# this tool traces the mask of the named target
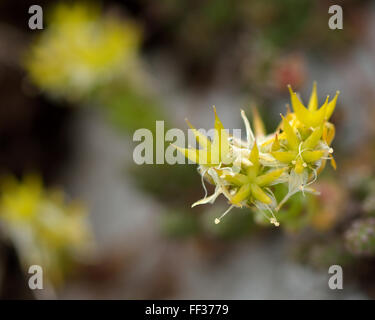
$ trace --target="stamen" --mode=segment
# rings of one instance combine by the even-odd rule
[[[222,218],[228,213],[230,212],[230,211],[234,206],[235,205],[231,205],[220,217],[215,219],[215,224],[219,224],[220,223]]]
[[[290,196],[288,198],[288,195],[283,198],[283,199],[276,208],[277,209],[275,209],[277,213],[289,198]]]
[[[273,211],[270,207],[271,206],[263,204],[263,207],[265,207],[265,209],[271,213],[271,217],[268,217],[264,211],[255,203],[258,209],[267,220],[271,222],[269,223],[276,225],[274,226],[278,226],[280,225]]]
[[[273,209],[269,209],[271,208],[267,205],[267,209],[270,211],[272,216],[270,220],[270,223],[276,225],[274,226],[278,226],[280,225],[278,221],[277,220],[277,219],[272,210]]]
[[[270,221],[270,223],[275,225],[277,227],[281,224],[275,219],[277,218],[271,218]]]
[[[265,218],[269,221],[271,221],[271,220],[265,213],[262,209],[258,208],[258,209]]]

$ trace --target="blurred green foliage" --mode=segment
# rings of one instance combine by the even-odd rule
[[[184,239],[188,237],[197,236],[201,230],[197,217],[190,212],[187,211],[185,212],[178,209],[169,209],[171,210],[161,215],[160,220],[160,225],[162,234],[168,237],[176,239]]]
[[[331,238],[323,237],[318,239],[309,238],[305,239],[302,243],[295,247],[295,257],[301,262],[309,265],[317,269],[323,270],[327,270],[331,265],[339,265],[345,267],[352,265],[355,261],[352,255],[346,250],[342,240],[339,238]]]
[[[102,101],[102,103],[108,116],[108,120],[118,128],[126,133],[132,133],[140,128],[145,128],[154,132],[155,128],[155,122],[158,120],[166,120],[166,116],[163,110],[160,102],[157,97],[153,97],[124,86],[120,89],[112,94]]]
[[[200,184],[200,180],[198,174],[197,176],[195,166],[189,165],[179,165],[175,166],[166,164],[162,165],[152,164],[154,165],[144,165],[140,166],[136,165],[130,166],[127,170],[133,179],[133,183],[143,191],[152,195],[157,199],[166,204],[174,204],[178,203],[186,205],[189,200],[193,201],[195,197],[204,191],[199,188]]]

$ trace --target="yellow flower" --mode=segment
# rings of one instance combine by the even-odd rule
[[[26,177],[24,183],[19,185],[17,181],[12,177],[8,177],[3,183],[2,187],[4,192],[2,194],[0,199],[1,207],[1,218],[13,223],[28,221],[32,221],[35,217],[38,206],[42,199],[42,186],[40,178],[31,174],[30,176]]]
[[[270,170],[265,173],[263,172],[259,159],[259,151],[256,143],[255,143],[250,154],[249,159],[252,165],[246,168],[246,174],[238,173],[233,173],[224,169],[217,169],[220,175],[220,177],[238,187],[238,190],[231,199],[231,204],[237,205],[251,196],[254,200],[257,200],[266,204],[271,204],[272,201],[263,188],[272,184],[284,172],[284,168],[274,170]]]
[[[4,232],[16,248],[21,262],[27,272],[30,265],[36,264],[41,266],[48,281],[52,284],[58,285],[62,282],[69,263],[73,261],[76,254],[86,255],[91,247],[91,233],[84,208],[78,204],[66,203],[64,194],[60,191],[46,191],[43,187],[40,177],[33,175],[29,175],[24,178],[23,182],[19,182],[12,177],[7,177],[1,185],[0,206],[0,223]]]
[[[308,108],[303,105],[297,96],[290,88],[292,104],[294,112],[288,111],[275,133],[266,135],[263,123],[256,109],[253,107],[253,124],[255,128],[255,136],[245,113],[242,109],[241,116],[244,122],[246,130],[246,141],[228,135],[224,128],[215,111],[215,137],[213,142],[195,128],[188,122],[201,149],[188,149],[176,147],[185,157],[198,164],[204,188],[206,192],[205,197],[191,206],[213,203],[221,193],[228,199],[230,206],[214,223],[219,223],[224,216],[235,206],[240,207],[249,207],[253,205],[275,226],[280,225],[274,213],[279,210],[284,203],[294,194],[298,192],[318,194],[310,185],[316,180],[318,175],[323,168],[327,159],[331,159],[331,163],[335,168],[335,164],[332,154],[333,150],[330,146],[335,134],[335,126],[328,121],[334,111],[338,94],[331,101],[327,98],[322,107],[318,109],[318,101],[315,82],[313,88]],[[281,183],[288,184],[288,191],[285,197],[278,203],[272,191],[272,186]],[[204,179],[215,185],[215,192],[208,197],[204,183]],[[271,216],[266,215],[271,212]]]
[[[309,101],[308,108],[305,107],[297,95],[292,89],[291,86],[288,86],[290,93],[292,106],[297,119],[304,125],[309,128],[312,127],[312,128],[319,127],[324,124],[325,120],[329,120],[336,106],[337,99],[340,92],[338,90],[335,96],[330,102],[328,95],[323,105],[318,109],[318,101],[316,84],[314,81],[313,89]]]
[[[97,86],[102,84],[116,76],[124,73],[130,76],[134,71],[139,48],[140,33],[137,27],[129,22],[123,22],[113,17],[102,17],[98,7],[80,3],[70,4],[60,3],[51,13],[49,17],[48,26],[33,43],[26,57],[25,66],[32,81],[43,90],[53,95],[76,99],[88,94]]]
[[[325,153],[329,153],[324,150],[314,150],[318,144],[322,136],[323,132],[323,127],[318,127],[304,140],[301,139],[301,135],[297,135],[294,129],[290,126],[289,122],[283,116],[283,129],[285,134],[286,140],[286,150],[281,151],[272,151],[271,154],[273,157],[282,163],[288,164],[292,166],[296,172],[298,174],[302,173],[304,169],[308,167],[308,164],[313,163],[319,160],[323,157]],[[272,148],[276,149],[274,143]],[[281,150],[281,144],[279,149]],[[277,142],[279,144],[278,139]]]

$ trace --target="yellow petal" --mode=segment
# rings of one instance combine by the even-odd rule
[[[319,168],[317,170],[317,176],[321,175],[320,174],[324,169],[326,165],[326,159],[324,159],[321,164]]]
[[[249,182],[248,177],[244,175],[239,173],[233,174],[226,172],[225,173],[223,169],[222,171],[224,172],[220,173],[220,170],[217,170],[221,178],[222,178],[225,180],[238,186],[244,185],[245,184]]]
[[[253,119],[253,123],[255,134],[256,137],[263,136],[265,136],[266,133],[264,124],[262,120],[256,107],[254,105],[252,108]]]
[[[221,163],[225,164],[229,164],[231,162],[230,159],[230,147],[228,139],[228,135],[226,131],[222,130],[221,132],[216,129],[215,128],[214,140],[211,146],[211,161],[218,164]]]
[[[304,162],[303,161],[301,158],[298,158],[296,161],[295,167],[295,171],[297,174],[301,174],[305,168],[303,165]]]
[[[317,160],[321,159],[324,154],[324,150],[317,150],[313,151],[304,151],[302,154],[303,160],[308,163],[317,161]]]
[[[246,185],[242,185],[234,196],[232,197],[231,202],[234,204],[238,204],[247,198],[248,198],[251,192],[250,188],[250,184],[244,184]]]
[[[225,129],[222,123],[217,114],[216,108],[214,105],[213,107],[215,118],[215,122],[214,126],[216,130],[221,131],[221,130],[225,130]]]
[[[292,106],[296,116],[299,121],[309,127],[311,126],[312,116],[308,109],[306,109],[300,100],[295,92],[293,92],[291,86],[288,86],[290,93]]]
[[[337,99],[340,93],[340,91],[337,91],[335,97],[328,103],[327,110],[325,115],[325,119],[328,120],[329,120],[332,115],[333,112],[336,106]]]
[[[331,158],[330,161],[331,165],[335,171],[337,169],[337,165],[335,160],[333,156],[331,154],[330,157]]]
[[[312,92],[310,98],[308,108],[308,110],[313,111],[317,110],[318,106],[317,86],[315,81],[314,80]]]
[[[325,119],[328,102],[328,97],[323,105],[320,109],[316,111],[314,110],[306,109],[302,103],[299,99],[296,93],[292,91],[292,88],[288,85],[290,93],[293,109],[298,120],[302,123],[308,127],[316,127],[322,124]]]
[[[328,144],[327,142],[328,138],[328,132],[329,128],[328,130],[327,126],[324,126],[322,136],[323,141],[324,141]]]
[[[194,135],[199,145],[208,150],[211,146],[211,143],[208,138],[193,126],[188,120],[189,119],[185,119],[186,122],[193,132]]]
[[[311,129],[305,126],[302,126],[298,127],[299,136],[301,140],[305,140],[311,133]]]
[[[215,121],[215,131],[214,140],[212,144],[211,151],[212,162],[217,163],[221,163],[228,164],[230,163],[229,152],[230,154],[229,136],[222,123],[217,115],[215,106],[214,105]]]
[[[285,170],[285,168],[281,168],[283,169],[278,169],[269,171],[266,173],[256,178],[256,184],[260,186],[261,187],[268,185],[280,177],[280,176]]]
[[[331,144],[335,136],[335,127],[332,123],[326,122],[323,132],[323,140],[329,145]]]
[[[281,146],[280,145],[278,138],[278,134],[276,132],[275,136],[274,141],[271,148],[271,151],[275,151],[279,150]]]
[[[209,165],[210,163],[210,155],[208,151],[206,150],[201,149],[183,148],[176,146],[173,144],[171,145],[174,147],[182,154],[191,161],[198,164]]]
[[[252,149],[250,154],[249,159],[253,165],[251,166],[247,169],[247,173],[250,178],[254,178],[257,176],[259,169],[260,165],[259,158],[259,152],[256,141],[254,141],[254,145]]]
[[[251,193],[252,195],[255,199],[267,204],[270,204],[272,201],[270,197],[257,185],[253,183],[254,184],[250,184]]]
[[[273,151],[275,152],[271,152],[271,154],[274,158],[283,163],[289,163],[294,160],[297,156],[297,152],[293,151]]]
[[[316,128],[310,135],[303,143],[302,145],[302,149],[313,149],[318,143],[322,136],[323,132],[323,126]]]
[[[297,136],[293,129],[290,125],[288,121],[281,115],[281,116],[283,120],[283,129],[286,135],[286,138],[291,149],[297,150],[299,145],[299,141]]]
[[[324,120],[325,120],[326,112],[328,104],[329,96],[327,96],[325,102],[322,107],[318,110],[314,112],[313,111],[312,117],[310,122],[310,126],[312,127],[316,127],[322,124],[323,124]]]

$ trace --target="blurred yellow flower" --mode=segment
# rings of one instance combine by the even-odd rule
[[[41,34],[32,44],[30,50],[26,56],[25,65],[31,79],[35,84],[52,95],[70,98],[78,98],[89,93],[99,85],[122,73],[132,74],[137,66],[137,61],[140,39],[140,30],[133,24],[114,17],[103,17],[98,6],[80,3],[70,4],[60,3],[50,14],[46,29]]]
[[[89,224],[86,218],[86,212],[82,206],[72,203],[66,203],[64,195],[61,191],[50,191],[44,189],[40,177],[33,175],[28,175],[21,183],[11,176],[4,179],[1,185],[0,206],[0,225],[3,232],[12,243],[17,251],[22,264],[26,271],[33,264],[39,265],[43,268],[45,277],[53,284],[58,284],[62,282],[67,269],[74,259],[87,254],[92,246],[92,238]]]

